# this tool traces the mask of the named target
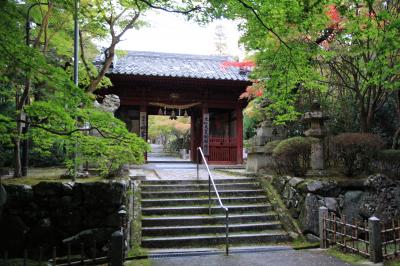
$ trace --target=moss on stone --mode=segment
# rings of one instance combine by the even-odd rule
[[[264,177],[259,177],[258,180],[259,180],[262,187],[265,192],[267,197],[272,204],[275,212],[277,213],[282,224],[286,230],[295,234],[298,238],[302,239],[302,233],[297,223],[294,219],[292,219],[287,209],[280,196],[269,181]]]

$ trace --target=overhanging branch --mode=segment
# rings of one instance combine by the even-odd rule
[[[246,3],[242,0],[238,0],[243,6],[251,11],[259,22],[260,22],[260,24],[270,32],[286,47],[290,50],[291,50],[291,48],[272,28],[266,25],[266,24],[261,18],[257,12],[253,7]]]
[[[155,5],[146,0],[138,0],[141,2],[145,4],[149,7],[155,9],[161,10],[166,12],[173,13],[183,14],[186,15],[195,11],[197,11],[201,10],[201,7],[199,6],[194,7],[190,9],[186,10],[171,9],[160,6]]]

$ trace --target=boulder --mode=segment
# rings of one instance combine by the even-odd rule
[[[74,249],[79,250],[82,242],[85,248],[86,249],[90,249],[94,247],[94,241],[96,241],[97,253],[101,252],[107,245],[110,239],[111,235],[115,230],[115,228],[100,227],[102,228],[97,228],[87,229],[79,232],[73,235],[71,235],[63,239],[62,242],[66,244],[70,243],[72,248],[76,248]]]
[[[282,193],[283,190],[286,184],[291,178],[290,176],[276,176],[278,177],[274,177],[272,181],[272,184],[274,187],[278,192],[278,193]]]
[[[282,199],[288,209],[293,208],[297,208],[299,205],[300,200],[301,202],[301,196],[296,190],[296,189],[289,185],[285,185],[284,189],[281,194],[282,195]]]
[[[323,205],[319,202],[319,198],[315,195],[310,193],[308,193],[305,199],[300,211],[299,222],[300,227],[304,234],[305,233],[310,233],[315,235],[319,235],[318,212],[318,208]]]
[[[120,99],[118,95],[112,94],[107,94],[109,95],[105,95],[103,100],[101,104],[97,101],[94,102],[94,106],[106,112],[114,113],[119,107],[120,105]]]
[[[372,175],[367,178],[364,183],[364,186],[372,190],[376,190],[377,191],[382,189],[383,188],[391,187],[395,185],[395,182],[387,177],[387,176],[380,174],[376,174],[378,175]]]
[[[362,191],[347,191],[344,195],[342,204],[341,209],[341,215],[345,215],[346,219],[346,221],[350,221],[354,218],[359,220],[363,219],[362,218],[359,214],[362,202],[366,195],[366,193]]]
[[[7,200],[7,193],[3,185],[1,183],[0,186],[0,210],[2,206],[5,205],[5,204]]]
[[[83,204],[87,207],[91,207],[96,208],[100,205],[104,208],[119,208],[119,206],[125,203],[126,199],[125,192],[127,188],[127,182],[123,181],[113,181],[111,182],[103,182],[83,183],[79,184],[79,189],[81,191],[83,198]]]
[[[4,215],[0,221],[0,234],[1,238],[0,245],[0,250],[7,250],[12,254],[16,254],[19,250],[20,252],[23,250],[25,243],[25,236],[29,229],[25,222],[19,216],[9,215]]]
[[[307,190],[308,192],[316,194],[327,197],[337,197],[340,193],[340,189],[337,185],[336,181],[331,179],[328,179],[324,180],[314,180],[310,182],[307,183]]]
[[[296,187],[298,187],[296,186],[304,181],[304,179],[296,177],[292,177],[294,178],[291,178],[288,182],[289,185],[295,188]]]
[[[57,240],[61,231],[59,227],[58,228],[48,216],[39,220],[33,225],[31,229],[28,233],[26,237],[27,242],[31,246],[35,247],[44,245],[43,246],[48,248],[57,245]]]
[[[72,194],[73,188],[73,183],[62,183],[56,182],[58,183],[51,182],[53,183],[47,182],[40,182],[40,183],[32,187],[35,195],[35,197],[54,196],[61,196],[68,195]]]
[[[336,199],[332,197],[326,197],[324,198],[323,199],[323,205],[327,207],[329,211],[336,212],[340,209],[338,207],[338,203]]]
[[[26,206],[27,204],[33,200],[33,191],[31,186],[25,185],[4,185],[4,188],[6,192],[7,196],[7,200],[6,205],[10,208],[18,208]]]
[[[305,236],[307,240],[308,241],[312,243],[315,243],[320,241],[319,237],[312,234],[306,234],[306,236]]]

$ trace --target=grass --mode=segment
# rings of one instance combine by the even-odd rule
[[[30,168],[28,172],[28,176],[26,177],[1,179],[3,184],[21,184],[33,186],[41,182],[56,182],[63,183],[70,182],[70,179],[61,179],[60,176],[66,172],[66,168],[54,167],[47,168]],[[85,183],[96,182],[106,180],[102,177],[98,176],[90,176],[86,178],[78,178],[75,182],[81,183]]]
[[[33,186],[41,182],[53,182],[64,183],[72,181],[68,179],[62,179],[58,176],[59,177],[31,177],[13,178],[7,179],[2,181],[3,184],[21,184]],[[81,183],[85,183],[96,182],[104,180],[104,178],[97,176],[91,176],[93,177],[84,178],[80,178],[76,179],[76,182]]]
[[[385,266],[400,266],[400,259],[396,259],[392,260],[386,261],[384,263]]]
[[[148,259],[138,259],[140,260],[135,260],[127,261],[123,264],[126,266],[151,266],[152,264],[150,260]]]
[[[339,249],[337,248],[329,248],[327,252],[328,254],[337,258],[343,261],[353,265],[359,265],[359,264],[367,261],[368,260],[364,257],[360,255],[352,253],[345,253]]]
[[[299,237],[295,239],[289,244],[293,247],[293,249],[297,250],[304,249],[315,248],[319,248],[319,242],[310,242],[306,240],[302,237]]]

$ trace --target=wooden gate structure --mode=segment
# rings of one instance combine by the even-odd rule
[[[129,51],[126,55],[115,61],[107,76],[112,82],[113,86],[99,91],[97,95],[115,94],[120,97],[121,105],[115,114],[127,124],[128,129],[147,140],[148,120],[148,115],[156,115],[160,113],[160,109],[168,115],[173,111],[182,115],[186,112],[191,118],[191,150],[195,151],[197,147],[201,146],[211,164],[240,164],[243,160],[243,117],[242,112],[248,101],[239,99],[240,94],[251,84],[247,77],[248,71],[235,67],[224,67],[225,63],[233,60],[226,56],[210,56]],[[191,160],[196,161],[197,152],[191,152]]]

